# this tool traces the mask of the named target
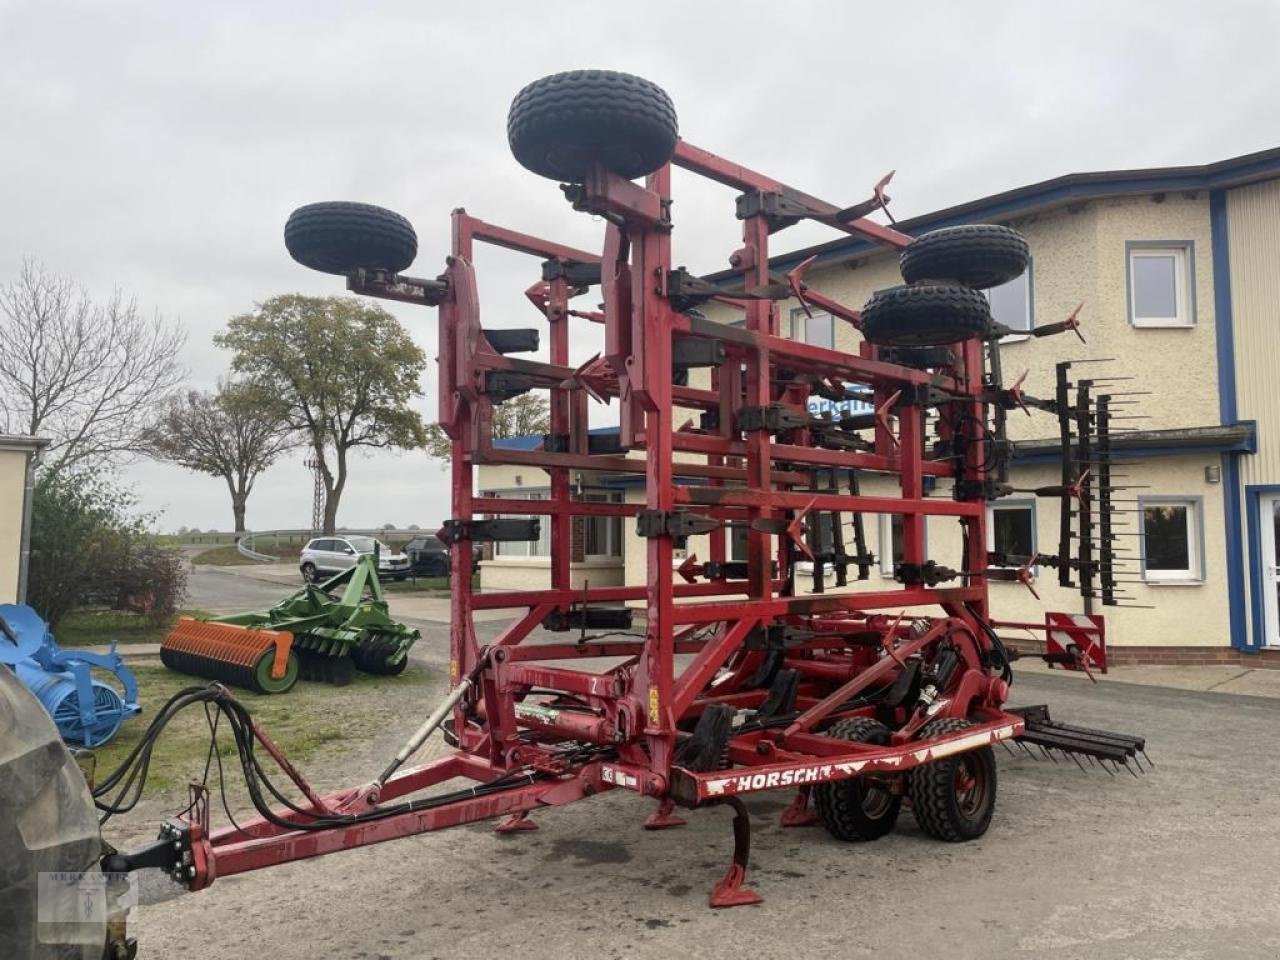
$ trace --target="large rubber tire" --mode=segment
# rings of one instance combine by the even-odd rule
[[[894,287],[877,292],[865,306],[862,315],[862,333],[869,342],[880,345],[901,346],[943,345],[990,334],[992,324],[989,303],[982,293],[964,286],[949,284],[918,284]]]
[[[631,180],[658,170],[672,158],[678,137],[678,124],[674,105],[664,90],[643,78],[608,70],[579,70],[547,76],[524,87],[513,100],[509,110],[507,128],[509,144],[515,159],[527,169],[552,180],[581,183],[592,163],[600,163],[613,172]]]
[[[915,818],[924,833],[936,839],[951,842],[965,842],[982,836],[988,830],[994,809],[997,790],[996,764],[993,749],[988,745],[917,766],[909,772],[907,782]],[[920,730],[919,740],[929,740],[973,726],[968,721],[950,718],[931,721]]]
[[[866,783],[863,777],[855,777],[818,785],[814,790],[814,807],[824,826],[834,838],[844,841],[866,841],[878,839],[893,830],[901,808],[901,797]],[[891,731],[883,724],[871,718],[855,717],[839,720],[825,732],[826,736],[869,744],[888,745]]]
[[[417,254],[417,235],[407,219],[392,211],[368,204],[338,201],[313,203],[296,209],[289,217],[284,232],[285,244],[291,256],[302,265],[325,273],[347,275],[358,269],[381,270],[398,273],[411,265]]]
[[[998,225],[978,224],[942,228],[922,235],[913,240],[900,256],[900,270],[905,281],[909,284],[925,281],[953,281],[975,289],[983,289],[999,285],[1020,276],[1027,268],[1030,256],[1027,242],[1017,231]]]
[[[61,888],[61,895],[50,898],[48,883],[38,896],[40,873],[86,873],[86,882],[102,889],[98,861],[103,851],[96,814],[86,782],[46,711],[9,668],[0,664],[0,957],[28,960],[100,959],[106,938],[105,922],[80,919],[80,898],[73,885]],[[48,921],[49,916],[72,918],[65,921]]]

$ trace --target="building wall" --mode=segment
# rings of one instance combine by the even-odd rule
[[[21,551],[23,510],[28,454],[24,451],[0,446],[0,603],[16,603]]]
[[[549,557],[522,557],[492,556],[480,562],[480,587],[482,591],[549,589],[551,585]],[[507,497],[520,498],[525,492],[550,491],[549,475],[541,468],[522,465],[481,465],[477,472],[477,493],[495,492]],[[572,588],[579,589],[587,582],[593,587],[617,586],[623,583],[623,559],[583,559],[574,561],[569,571]],[[542,516],[543,525],[549,523],[551,518]],[[576,556],[580,550],[580,544],[574,547]],[[575,528],[575,535],[580,536],[580,528]],[[629,525],[624,520],[624,529]]]
[[[1233,334],[1238,418],[1257,421],[1257,453],[1240,458],[1240,480],[1247,518],[1251,488],[1280,486],[1280,405],[1276,385],[1280,360],[1280,181],[1273,180],[1228,191],[1226,197]],[[1251,556],[1245,565],[1248,635],[1250,642],[1260,638],[1263,628],[1255,621],[1261,600],[1256,594],[1263,582],[1265,558]],[[1241,530],[1241,542],[1247,546],[1250,542],[1248,530]]]

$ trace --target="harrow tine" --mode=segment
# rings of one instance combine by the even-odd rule
[[[1139,751],[1150,767],[1154,768],[1155,765],[1153,761],[1152,762],[1147,754],[1146,755],[1145,748]]]
[[[1074,761],[1081,771],[1087,773],[1086,769],[1075,752],[1069,752],[1067,755]]]
[[[1115,777],[1115,772],[1107,767],[1105,759],[1099,758],[1099,764],[1110,776]]]

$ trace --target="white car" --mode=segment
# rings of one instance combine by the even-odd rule
[[[328,577],[354,566],[361,555],[372,554],[376,551],[378,556],[378,575],[381,580],[403,580],[410,575],[411,561],[404,553],[395,551],[384,543],[368,536],[333,536],[313,539],[304,546],[300,555],[300,570],[304,579],[310,582]]]

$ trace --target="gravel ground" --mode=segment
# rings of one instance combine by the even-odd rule
[[[1014,686],[1016,704],[1050,702],[1058,719],[1146,734],[1155,769],[1139,779],[997,753],[1001,784],[990,833],[972,844],[948,845],[925,838],[905,810],[895,833],[872,844],[839,844],[818,827],[783,829],[777,823],[788,793],[761,794],[748,801],[754,829],[750,884],[766,898],[762,906],[712,911],[706,896],[727,865],[732,847],[728,812],[694,811],[683,828],[653,834],[639,828],[653,803],[623,791],[535,815],[539,831],[504,836],[478,824],[220,880],[204,892],[174,896],[164,880],[147,881],[143,906],[134,927],[143,958],[188,955],[283,960],[333,956],[363,960],[494,957],[506,953],[535,958],[898,957],[1164,960],[1280,957],[1279,831],[1275,827],[1280,764],[1272,747],[1280,726],[1280,700],[1108,682],[1095,687],[1068,678],[1025,672]],[[315,758],[306,772],[325,788],[365,781],[422,716],[400,701],[371,742]],[[444,663],[445,627],[428,623],[414,653],[428,663]],[[423,714],[444,690],[443,669],[423,691]],[[129,824],[154,837],[150,809]]]

